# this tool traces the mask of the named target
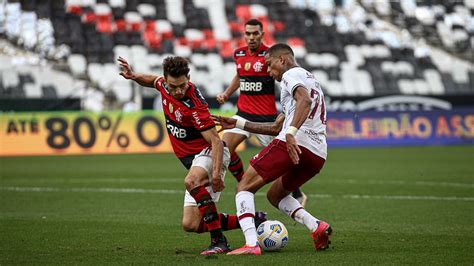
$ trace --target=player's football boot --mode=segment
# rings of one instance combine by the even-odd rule
[[[256,212],[255,213],[255,227],[258,228],[260,224],[266,221],[267,221],[266,214],[267,216],[267,213],[262,211],[258,211]]]
[[[332,233],[332,229],[330,225],[324,221],[320,221],[318,226],[315,230],[315,231],[311,233],[311,236],[314,242],[314,247],[315,245],[316,250],[324,250],[328,248],[330,243],[329,237]]]
[[[258,244],[254,246],[244,245],[243,247],[239,248],[227,253],[227,255],[261,255],[261,250],[259,245]]]
[[[211,241],[211,245],[206,249],[199,254],[204,255],[220,254],[229,252],[231,249],[228,243],[226,238],[224,236],[224,239],[219,241],[214,239]]]

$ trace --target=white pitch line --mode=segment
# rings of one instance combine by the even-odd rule
[[[474,184],[462,183],[444,182],[438,182],[422,181],[418,181],[414,183],[417,185],[424,186],[442,186],[453,187],[470,188],[474,188]]]
[[[374,185],[408,185],[412,186],[412,185],[428,187],[447,187],[470,188],[474,188],[474,184],[472,183],[445,182],[426,181],[422,181],[408,182],[400,180],[373,180],[361,181],[353,179],[345,179],[341,180],[337,180],[331,181],[325,180],[321,182],[337,183],[358,184],[367,185],[365,184]]]
[[[43,187],[0,187],[0,190],[6,191],[23,192],[83,192],[106,193],[128,193],[151,194],[184,194],[184,190],[150,189],[128,188],[65,188]],[[317,198],[324,198],[341,197],[347,199],[373,199],[396,200],[415,200],[438,201],[460,201],[469,202],[474,201],[474,197],[463,197],[447,196],[447,197],[431,196],[398,195],[341,195],[319,194],[307,194],[307,196]],[[261,192],[256,194],[258,196],[264,196],[266,194]],[[229,192],[225,193],[223,194],[231,194]]]
[[[154,189],[148,189],[126,188],[64,188],[42,187],[0,187],[0,190],[20,192],[94,192],[99,193],[103,192],[104,193],[131,193],[152,194],[184,194],[184,190],[176,190]]]
[[[402,195],[343,195],[344,198],[357,199],[376,199],[397,200],[420,200],[441,201],[474,201],[474,197],[448,197],[426,196],[422,196]]]
[[[52,183],[68,184],[75,183],[79,184],[96,183],[140,183],[145,184],[150,183],[184,183],[184,179],[180,178],[75,178],[63,179],[55,178],[57,179],[41,178],[21,178],[14,181],[23,182]],[[474,183],[445,182],[425,181],[419,181],[409,182],[401,180],[369,180],[363,181],[352,179],[333,180],[327,179],[322,179],[318,182],[325,183],[351,184],[372,185],[395,185],[410,186],[433,187],[445,187],[470,188],[474,188]]]
[[[14,181],[21,182],[26,182],[49,183],[62,183],[66,184],[75,183],[81,184],[88,183],[148,183],[179,183],[184,184],[184,178],[70,178],[66,179],[56,178],[53,179],[49,178],[18,178]]]

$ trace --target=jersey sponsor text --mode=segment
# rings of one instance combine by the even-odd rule
[[[240,84],[240,91],[244,91],[247,92],[249,91],[258,92],[262,90],[263,86],[262,82],[255,82],[241,81]]]

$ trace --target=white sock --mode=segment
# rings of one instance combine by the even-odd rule
[[[241,228],[244,234],[246,242],[246,245],[255,246],[257,243],[257,238],[255,224],[254,219],[255,211],[254,198],[254,194],[250,192],[246,191],[242,191],[236,194],[236,204],[237,214]]]
[[[286,214],[294,220],[299,223],[306,226],[310,231],[314,231],[319,225],[319,220],[306,211],[298,201],[290,195],[284,198],[279,202],[278,206],[281,211]]]

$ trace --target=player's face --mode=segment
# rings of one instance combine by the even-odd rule
[[[189,81],[189,76],[187,76],[183,75],[179,77],[175,77],[168,75],[169,76],[165,77],[165,82],[169,90],[171,96],[178,100],[181,100],[185,95],[189,87],[188,83]]]
[[[265,54],[265,63],[267,67],[267,71],[272,78],[279,82],[281,81],[284,70],[283,60],[282,56],[273,56],[269,54]]]
[[[250,51],[256,51],[260,46],[262,41],[263,33],[261,28],[257,25],[245,25],[245,40],[248,47]]]

